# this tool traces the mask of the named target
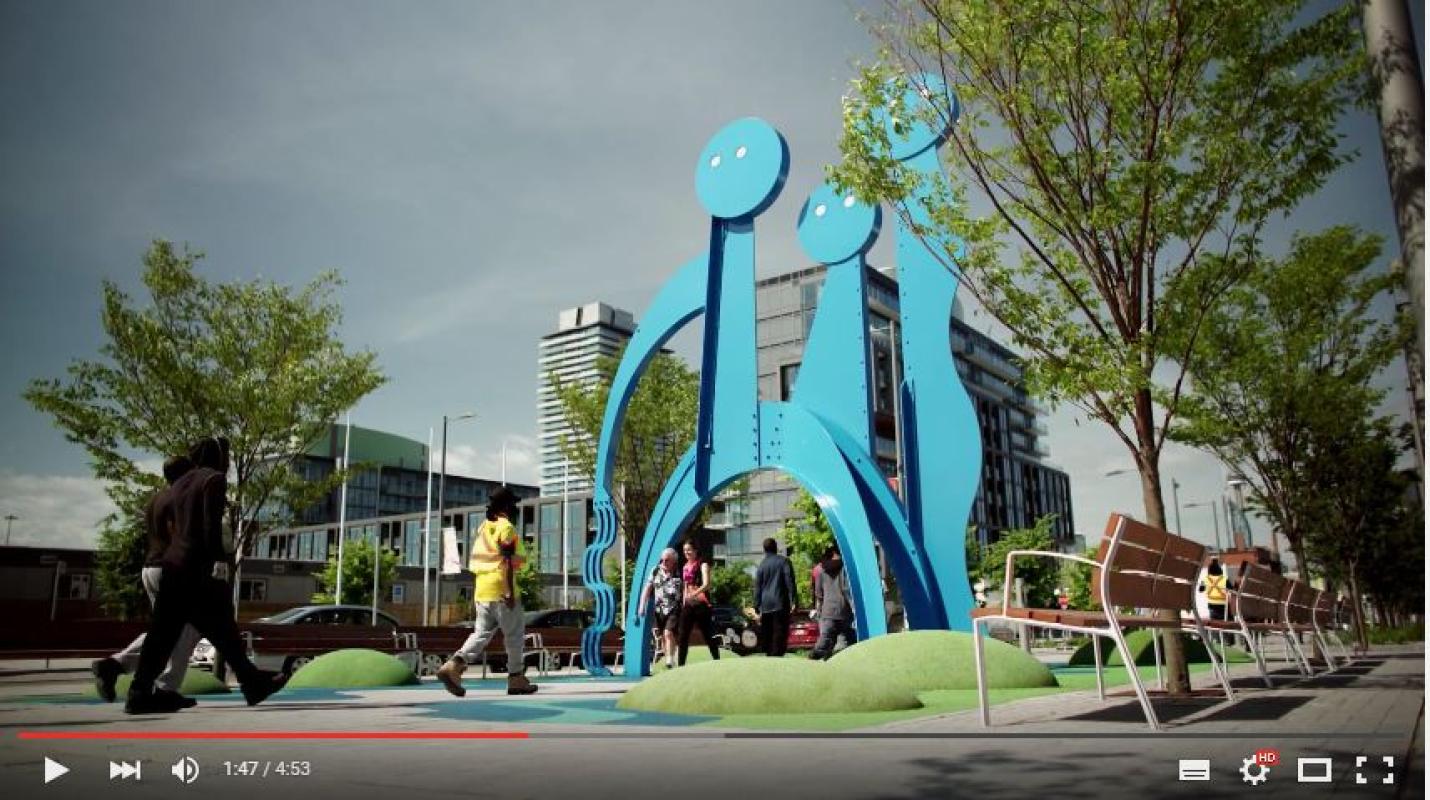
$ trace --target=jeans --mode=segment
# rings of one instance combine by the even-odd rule
[[[502,632],[507,658],[507,671],[510,676],[524,674],[525,668],[523,649],[524,627],[524,614],[520,601],[509,607],[504,601],[476,602],[476,617],[473,631],[454,655],[469,664],[479,659],[498,629]]]
[[[192,625],[186,624],[183,629],[172,652],[168,665],[156,680],[156,685],[163,690],[178,692],[185,677],[191,655],[201,636]],[[119,663],[127,673],[133,673],[137,670],[146,634],[142,634],[123,649],[110,657]],[[144,567],[141,573],[141,581],[152,605],[156,605],[162,573],[162,567]]]
[[[837,638],[842,635],[845,639],[845,647],[857,643],[857,635],[854,629],[852,619],[829,619],[821,617],[819,621],[819,637],[815,648],[811,651],[810,658],[815,659],[827,659],[832,655],[835,648]]]
[[[763,649],[766,655],[772,657],[783,657],[787,651],[790,625],[790,610],[784,609],[779,611],[765,612],[760,615],[760,632]]]

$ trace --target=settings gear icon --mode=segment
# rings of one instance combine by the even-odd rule
[[[1240,768],[1240,772],[1244,782],[1251,785],[1259,785],[1267,780],[1270,767],[1263,764],[1258,763],[1255,757],[1244,758]]]

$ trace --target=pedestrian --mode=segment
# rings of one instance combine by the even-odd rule
[[[832,655],[838,637],[843,636],[848,646],[858,640],[853,626],[854,614],[850,598],[851,593],[849,579],[839,551],[836,546],[829,546],[820,564],[820,573],[816,586],[815,607],[819,625],[819,638],[810,655],[811,659],[827,659]]]
[[[712,660],[719,660],[719,650],[715,636],[709,592],[711,588],[711,564],[700,559],[698,550],[693,540],[687,540],[682,547],[686,560],[681,570],[683,586],[683,601],[680,614],[678,654],[678,665],[684,666],[687,658],[689,642],[693,630],[699,628],[711,654]]]
[[[162,571],[162,559],[170,538],[168,526],[161,527],[157,524],[156,507],[163,493],[195,465],[186,456],[175,456],[165,460],[163,471],[167,486],[153,493],[145,505],[144,518],[147,548],[144,564],[141,570],[141,583],[152,605],[156,602]],[[192,625],[185,624],[167,666],[157,679],[155,693],[167,703],[187,708],[194,706],[196,701],[179,693],[193,649],[201,638]],[[119,676],[137,669],[146,635],[142,633],[124,649],[108,657],[92,662],[91,667],[98,695],[108,703],[116,700],[115,686]]]
[[[502,634],[507,656],[507,694],[528,696],[539,689],[526,678],[523,647],[524,631],[524,613],[515,576],[524,563],[524,550],[521,539],[510,519],[517,512],[518,498],[507,487],[501,487],[492,494],[488,502],[485,522],[479,527],[473,543],[470,568],[474,575],[475,622],[473,632],[459,649],[437,672],[437,677],[451,694],[462,698],[466,692],[460,680],[469,663],[479,657],[499,629]]]
[[[760,626],[761,640],[765,654],[770,657],[783,657],[786,651],[789,633],[791,612],[796,602],[793,567],[789,559],[778,554],[776,540],[767,537],[763,542],[763,549],[766,555],[756,569],[754,580],[754,603]]]
[[[1209,616],[1211,620],[1222,621],[1226,619],[1227,597],[1227,580],[1222,566],[1217,558],[1213,558],[1210,562],[1200,588],[1206,595]]]
[[[195,466],[176,480],[155,504],[155,524],[170,536],[164,550],[153,615],[124,708],[130,714],[173,712],[180,709],[175,698],[154,692],[154,682],[172,656],[186,624],[208,639],[224,660],[232,665],[248,705],[258,704],[282,688],[288,675],[259,669],[250,661],[237,627],[232,599],[231,560],[223,545],[223,518],[227,508],[227,474],[229,467],[229,441],[223,437],[208,437],[192,447],[188,456]]]
[[[675,548],[666,548],[662,553],[660,562],[655,568],[643,588],[637,613],[644,618],[653,598],[654,612],[654,624],[653,629],[661,643],[666,669],[674,667],[677,633],[683,597],[683,580],[678,565],[678,556]]]

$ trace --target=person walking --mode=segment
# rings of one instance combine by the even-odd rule
[[[795,603],[795,591],[793,567],[788,558],[778,554],[776,540],[767,537],[763,542],[764,558],[758,566],[754,579],[754,602],[759,621],[761,640],[765,654],[770,657],[784,657],[787,648],[791,613]]]
[[[1213,558],[1210,562],[1200,590],[1205,592],[1208,610],[1210,620],[1222,621],[1226,619],[1227,599],[1228,584],[1224,569],[1217,558]]]
[[[654,624],[652,629],[660,640],[667,669],[674,667],[677,633],[683,597],[683,580],[678,565],[678,556],[674,548],[666,548],[662,553],[660,561],[644,585],[637,613],[643,618],[654,600]]]
[[[819,623],[819,638],[810,655],[811,659],[821,660],[829,658],[833,654],[838,637],[843,636],[848,646],[858,640],[853,626],[854,614],[850,598],[850,584],[838,547],[830,546],[820,564],[820,574],[816,584],[815,607]]]
[[[248,705],[256,705],[282,688],[288,675],[259,669],[250,660],[238,630],[232,600],[231,561],[224,548],[222,522],[227,506],[228,439],[210,436],[192,447],[188,456],[195,466],[158,497],[155,507],[155,525],[170,535],[164,549],[153,615],[125,705],[126,714],[168,713],[180,709],[175,698],[154,692],[154,682],[172,656],[186,624],[208,639],[223,659],[233,667]]]
[[[478,658],[499,629],[502,634],[507,656],[507,694],[512,695],[527,695],[537,692],[538,686],[526,679],[523,647],[524,631],[524,613],[515,576],[524,563],[524,550],[521,539],[510,519],[517,511],[518,497],[504,486],[493,492],[488,502],[485,521],[479,528],[473,542],[470,568],[475,576],[474,598],[476,613],[474,628],[459,650],[437,671],[437,677],[451,694],[462,698],[466,693],[460,679],[470,662]]]
[[[686,560],[681,569],[683,588],[683,601],[680,614],[678,653],[678,665],[685,666],[691,634],[697,628],[701,631],[713,660],[719,660],[720,655],[715,636],[709,592],[711,588],[711,566],[709,562],[703,561],[693,540],[687,540],[682,547]]]
[[[163,493],[195,465],[186,456],[175,456],[165,460],[163,471],[167,486],[153,493],[145,506],[144,519],[147,545],[145,561],[141,573],[141,583],[152,605],[156,602],[162,571],[162,559],[170,538],[168,527],[161,528],[157,523],[156,507]],[[165,703],[188,708],[196,705],[196,701],[179,693],[194,648],[201,637],[193,625],[185,624],[167,666],[157,679],[155,692]],[[92,662],[91,669],[98,695],[108,703],[117,700],[115,687],[118,677],[137,669],[146,634],[141,634],[124,649],[110,656]]]

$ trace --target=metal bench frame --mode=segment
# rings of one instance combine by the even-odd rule
[[[1181,632],[1182,625],[1156,616],[1118,615],[1119,598],[1131,590],[1128,585],[1145,583],[1158,608],[1191,611],[1195,634],[1206,644],[1214,672],[1230,702],[1236,698],[1209,634],[1197,612],[1195,601],[1195,576],[1205,558],[1206,547],[1137,522],[1116,513],[1109,520],[1101,561],[1065,553],[1031,550],[1009,551],[1005,566],[1002,613],[974,616],[973,639],[981,724],[991,726],[982,629],[994,622],[1069,631],[1096,637],[1112,638],[1120,653],[1151,731],[1160,731],[1159,721],[1121,628],[1147,627]],[[1012,616],[1010,612],[1015,558],[1021,556],[1049,557],[1093,566],[1106,625],[1085,625]],[[1130,562],[1143,561],[1131,569],[1118,560],[1125,544],[1138,535],[1128,536],[1134,525],[1152,532],[1142,540],[1161,539],[1160,552],[1135,543],[1132,548],[1141,551],[1124,555]],[[1101,649],[1094,638],[1093,647],[1099,700],[1106,700]],[[1153,639],[1160,683],[1160,645]],[[1114,584],[1115,576],[1126,577]],[[1070,619],[1085,615],[1067,614]],[[1170,552],[1175,546],[1181,553]]]

